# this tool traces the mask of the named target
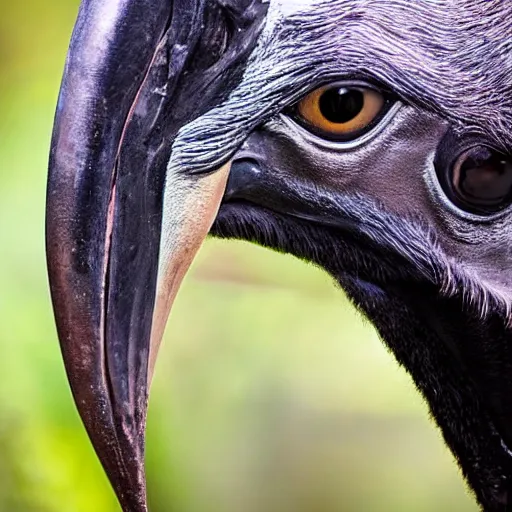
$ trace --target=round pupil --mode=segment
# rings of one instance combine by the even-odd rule
[[[319,103],[319,107],[322,114],[327,120],[333,123],[346,123],[352,120],[358,116],[362,110],[364,105],[364,93],[356,89],[333,88],[324,92],[320,98]]]
[[[463,192],[476,203],[485,204],[490,204],[499,203],[512,193],[512,164],[503,158],[493,153],[488,148],[481,148],[467,155],[466,159],[462,163],[460,168],[459,189]]]

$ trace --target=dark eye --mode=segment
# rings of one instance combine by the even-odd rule
[[[461,153],[447,173],[445,179],[441,178],[441,183],[448,196],[456,206],[468,212],[483,215],[489,215],[501,211],[512,203],[512,164],[506,156],[497,152],[486,146],[475,146]]]
[[[317,135],[327,139],[339,141],[346,141],[355,139],[375,126],[388,110],[391,104],[379,91],[369,87],[362,87],[348,86],[341,83],[335,83],[315,89],[305,97],[295,106],[294,117],[298,122]]]

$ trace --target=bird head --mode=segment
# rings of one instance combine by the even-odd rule
[[[511,259],[512,171],[510,127],[512,122],[512,50],[505,35],[512,33],[512,8],[503,2],[422,2],[343,0],[179,0],[83,0],[72,38],[55,118],[47,196],[47,254],[52,298],[63,355],[72,391],[86,429],[125,511],[145,511],[144,438],[148,392],[155,360],[174,297],[195,254],[207,234],[247,240],[294,255],[326,269],[373,324],[398,361],[409,371],[483,508],[503,511],[512,501],[512,412]]]

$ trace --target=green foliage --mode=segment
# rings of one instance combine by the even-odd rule
[[[245,244],[210,241],[204,247],[178,298],[155,377],[148,429],[149,492],[152,512],[318,512],[370,510],[421,511],[476,510],[451,457],[410,382],[367,325],[321,272],[288,257]],[[44,241],[44,212],[46,169],[53,114],[68,41],[77,8],[76,1],[48,2],[37,0],[18,2],[0,0],[0,238],[0,377],[0,511],[19,512],[111,512],[119,509],[75,412],[65,378],[50,307],[45,270]]]

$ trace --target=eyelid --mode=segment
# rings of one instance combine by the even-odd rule
[[[280,113],[280,120],[287,126],[289,130],[297,136],[306,140],[311,144],[323,150],[340,151],[351,151],[365,145],[382,132],[389,124],[404,105],[399,101],[395,101],[379,122],[371,129],[355,139],[340,141],[326,139],[316,135],[296,121],[294,117],[286,113]]]

